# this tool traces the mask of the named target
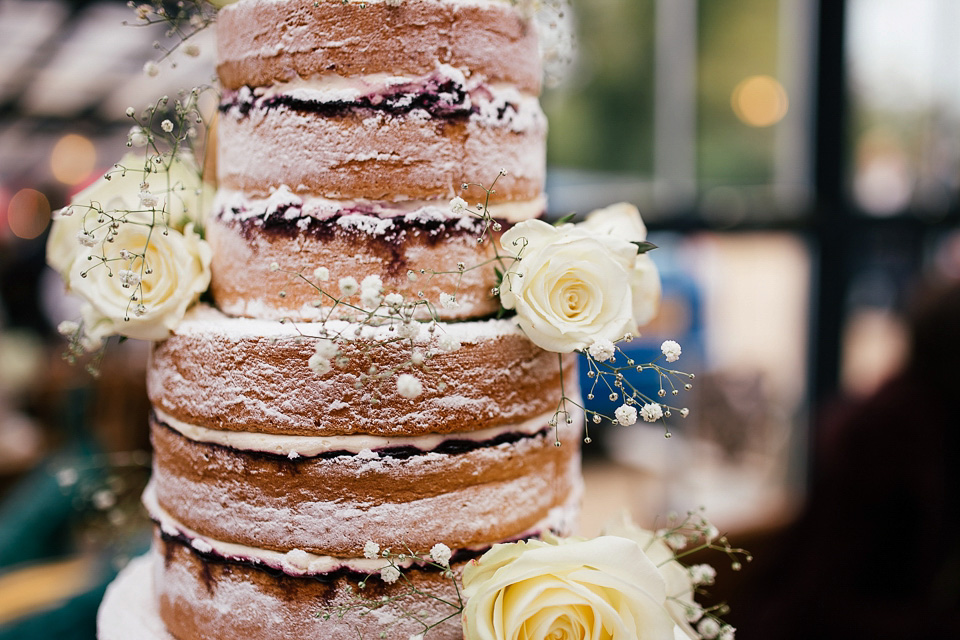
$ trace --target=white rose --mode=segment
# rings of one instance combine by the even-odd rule
[[[182,233],[159,226],[149,227],[150,213],[131,214],[120,226],[113,242],[85,249],[79,254],[66,279],[68,288],[84,299],[82,314],[87,335],[94,339],[117,334],[144,340],[162,340],[177,326],[188,308],[209,285],[211,250],[189,223]],[[124,287],[124,281],[118,276],[121,269],[140,274],[140,284]]]
[[[161,222],[181,231],[188,222],[202,223],[212,199],[212,188],[200,181],[200,172],[190,156],[185,155],[172,159],[165,157],[163,165],[151,164],[151,174],[144,173],[144,153],[129,152],[117,164],[127,171],[114,167],[108,173],[110,180],[103,176],[72,198],[69,207],[70,215],[63,215],[64,209],[56,213],[47,243],[47,262],[65,278],[74,260],[83,248],[78,240],[78,234],[85,230],[92,233],[98,246],[105,236],[104,224],[110,222],[106,216],[102,222],[97,221],[103,211],[115,218],[123,217],[132,212],[142,211],[141,196],[141,182],[149,183],[149,193],[158,199],[156,207],[170,216]],[[168,172],[165,164],[171,165]]]
[[[666,609],[681,633],[680,637],[688,637],[697,640],[699,636],[688,621],[687,612],[690,608],[700,609],[694,600],[694,586],[689,571],[675,559],[675,552],[661,539],[652,532],[641,528],[632,522],[627,516],[623,516],[620,520],[605,527],[604,534],[630,539],[638,544],[658,569],[666,585]]]
[[[595,234],[612,236],[631,242],[642,242],[646,240],[647,230],[636,207],[627,203],[619,203],[591,212],[579,226]],[[636,255],[630,282],[632,292],[634,316],[638,325],[642,326],[652,320],[658,311],[661,295],[661,284],[657,267],[647,253]]]
[[[603,638],[614,640],[674,640],[674,623],[664,607],[665,585],[662,575],[636,542],[624,538],[607,536],[584,541],[569,541],[550,539],[496,545],[479,559],[468,564],[463,573],[463,593],[467,598],[462,617],[464,636],[470,640],[489,640],[520,637],[535,640],[558,637]]]
[[[513,263],[505,274],[500,289],[501,304],[507,309],[516,309],[518,323],[529,339],[545,350],[564,353],[586,348],[601,338],[614,341],[636,330],[631,284],[637,256],[637,246],[615,236],[591,233],[588,229],[568,224],[556,228],[540,220],[528,220],[514,226],[501,237],[501,244],[506,252],[520,259]]]

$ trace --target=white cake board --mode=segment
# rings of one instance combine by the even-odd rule
[[[157,610],[153,587],[153,566],[156,559],[152,552],[131,561],[108,587],[98,612],[97,621],[98,640],[176,640],[166,630]]]

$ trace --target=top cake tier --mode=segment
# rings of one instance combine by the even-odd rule
[[[218,18],[219,74],[225,88],[258,87],[331,73],[346,77],[381,73],[392,75],[427,75],[443,64],[484,76],[491,83],[510,83],[523,92],[539,94],[541,73],[536,34],[522,10],[509,0],[371,0],[346,3],[341,0],[254,0],[225,7]]]
[[[420,0],[345,3],[340,0],[254,0],[225,7],[218,22],[219,71],[225,90],[222,105],[219,176],[222,187],[264,197],[283,183],[296,193],[339,199],[399,202],[459,196],[462,183],[489,183],[500,168],[507,170],[494,197],[495,202],[528,202],[539,197],[543,188],[545,119],[538,103],[540,67],[535,26],[511,3]]]
[[[535,25],[516,2],[489,0],[245,0],[223,8],[218,19],[219,75],[224,86],[218,137],[218,195],[208,233],[214,252],[212,288],[216,304],[230,315],[306,319],[324,318],[330,299],[302,280],[320,267],[328,268],[331,286],[347,276],[360,280],[373,274],[383,279],[384,292],[438,302],[440,294],[456,294],[457,304],[438,308],[442,319],[467,319],[490,314],[499,308],[494,297],[493,238],[489,232],[544,213],[546,119],[539,104],[541,70]],[[470,208],[451,210],[450,199],[463,196]],[[477,203],[490,204],[481,217]],[[442,271],[454,276],[429,276]],[[486,190],[496,180],[495,193]]]

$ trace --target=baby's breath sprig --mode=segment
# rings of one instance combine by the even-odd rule
[[[180,0],[175,4],[161,0],[139,3],[132,0],[126,4],[136,12],[136,21],[123,23],[128,26],[147,27],[159,24],[166,26],[165,37],[173,41],[172,45],[166,46],[158,40],[153,43],[153,47],[162,53],[158,61],[148,61],[143,69],[149,76],[155,76],[160,72],[156,62],[161,62],[170,56],[173,52],[182,47],[184,54],[190,57],[197,57],[200,53],[199,47],[191,40],[214,23],[216,18],[216,8],[204,0]]]
[[[139,112],[132,107],[127,107],[126,114],[134,123],[128,134],[127,147],[145,148],[144,175],[165,171],[169,177],[172,164],[185,157],[196,159],[212,151],[209,147],[210,118],[205,114],[200,104],[205,95],[212,94],[215,102],[219,101],[219,91],[208,84],[180,91],[175,99],[171,100],[169,96],[162,96]],[[205,162],[193,167],[198,177],[202,178]],[[167,183],[168,191],[182,185],[172,185]]]
[[[324,619],[338,618],[343,619],[348,613],[355,612],[363,616],[387,606],[393,607],[400,615],[390,624],[395,624],[402,620],[411,620],[422,626],[422,630],[414,636],[422,640],[433,629],[460,615],[464,607],[464,602],[457,576],[450,567],[451,549],[442,543],[435,544],[429,553],[416,553],[404,544],[404,551],[394,552],[389,549],[381,549],[377,543],[368,540],[363,551],[368,559],[382,558],[386,563],[378,572],[367,575],[357,584],[357,590],[349,590],[350,602],[329,612],[316,614]],[[436,571],[450,581],[455,597],[451,599],[420,588],[405,572],[412,567]],[[449,612],[434,620],[429,619],[426,611],[411,611],[405,608],[405,601],[421,602],[425,599],[449,608]],[[392,594],[379,597],[366,597],[361,594],[371,580],[380,580],[387,584],[401,585]],[[380,631],[379,637],[387,638],[387,629]]]
[[[682,519],[676,513],[669,516],[665,527],[656,530],[654,538],[661,541],[674,552],[669,561],[679,562],[687,571],[695,593],[706,594],[704,587],[714,584],[716,571],[711,564],[686,564],[683,559],[704,551],[717,551],[726,555],[734,571],[741,571],[743,562],[751,562],[753,557],[747,550],[733,547],[728,540],[704,515],[704,507],[687,512]],[[733,640],[735,629],[720,618],[730,612],[726,602],[709,607],[703,607],[692,601],[685,601],[668,597],[683,607],[688,621],[696,633],[704,640]]]
[[[106,342],[98,340],[93,340],[85,333],[83,321],[64,320],[57,327],[58,334],[68,339],[68,345],[62,356],[70,365],[75,365],[88,355],[92,354],[85,365],[85,369],[92,377],[97,378],[100,374],[100,369],[106,350]]]
[[[367,276],[360,283],[353,277],[343,277],[337,282],[338,292],[325,283],[329,281],[329,270],[323,267],[315,269],[311,278],[302,270],[284,270],[275,262],[269,267],[273,271],[281,271],[289,275],[289,283],[300,281],[314,288],[318,295],[313,305],[326,311],[310,334],[304,333],[297,324],[288,319],[301,337],[316,340],[315,352],[307,363],[315,373],[323,376],[335,366],[346,366],[348,357],[342,347],[348,343],[359,345],[358,357],[364,358],[364,372],[359,375],[355,383],[358,389],[367,388],[370,392],[370,403],[379,404],[381,395],[388,391],[384,387],[388,382],[396,385],[393,391],[409,399],[417,398],[423,391],[423,383],[411,373],[417,370],[428,376],[435,374],[428,363],[438,353],[449,353],[458,350],[461,345],[455,338],[440,331],[437,307],[421,294],[411,300],[396,292],[385,293],[382,279],[375,275]],[[391,344],[402,344],[410,355],[396,364],[386,367],[376,356],[376,349]],[[364,329],[384,327],[387,335],[374,342],[356,341]],[[425,348],[422,338],[423,331],[431,335],[438,334],[434,348]],[[335,317],[350,324],[336,325],[331,322]],[[439,380],[437,390],[442,392],[447,385]],[[428,318],[427,322],[418,320],[424,312]],[[352,302],[358,295],[360,303]]]
[[[80,215],[82,219],[78,241],[85,246],[100,246],[99,252],[87,257],[92,264],[79,273],[85,279],[93,269],[106,268],[110,277],[119,277],[122,287],[131,290],[125,319],[129,320],[130,314],[141,316],[148,310],[143,302],[143,281],[154,269],[147,256],[154,232],[168,235],[171,228],[181,228],[187,220],[193,222],[195,232],[202,233],[201,213],[205,194],[202,181],[202,167],[198,167],[194,160],[193,140],[197,137],[196,126],[205,124],[198,103],[201,93],[209,88],[194,88],[172,101],[165,95],[138,114],[131,106],[126,113],[136,123],[128,137],[128,146],[145,146],[142,165],[132,163],[136,156],[129,154],[102,177],[107,181],[121,180],[130,175],[138,177],[139,186],[139,206],[115,207],[95,199],[71,205],[61,215]],[[142,227],[147,230],[141,246],[123,249],[116,253],[107,251],[107,247],[119,235],[122,224]],[[173,119],[163,117],[172,105]],[[112,265],[119,265],[115,272]]]
[[[155,340],[164,337],[172,321],[208,281],[208,262],[202,239],[202,224],[214,190],[203,181],[203,163],[196,160],[198,147],[209,129],[199,102],[209,87],[198,87],[181,93],[175,98],[163,96],[139,111],[130,106],[125,113],[134,123],[128,134],[127,146],[131,148],[104,176],[72,199],[70,204],[57,212],[48,247],[48,261],[63,277],[68,286],[88,303],[82,308],[83,322],[69,324],[61,331],[71,339],[65,358],[74,364],[84,352],[102,350],[103,338],[118,334],[130,337]],[[174,278],[183,280],[181,289],[153,286],[158,282],[170,282]],[[96,372],[102,353],[95,355],[87,369]]]
[[[634,425],[640,417],[645,422],[662,422],[666,438],[671,438],[671,433],[665,419],[671,418],[675,410],[683,418],[690,414],[688,408],[669,405],[661,400],[669,394],[677,397],[681,388],[686,391],[691,390],[695,375],[663,366],[661,359],[672,362],[679,358],[680,345],[673,341],[665,341],[661,347],[661,355],[648,363],[638,363],[626,354],[619,345],[633,341],[633,334],[626,334],[617,341],[597,340],[589,348],[577,351],[585,358],[587,370],[586,375],[592,382],[586,396],[587,401],[595,400],[598,392],[605,393],[610,402],[623,401],[612,417],[588,408],[575,397],[567,394],[561,381],[561,396],[550,423],[556,432],[560,422],[572,423],[571,405],[583,412],[586,418],[584,442],[590,444],[589,423],[600,424],[605,421],[626,426]],[[659,383],[658,399],[652,398],[638,389],[633,380],[625,374],[647,372],[657,375]],[[560,446],[560,436],[556,434],[556,445]],[[560,365],[562,371],[562,354],[558,354]]]
[[[496,183],[509,172],[505,169],[501,168],[489,187],[481,183],[461,183],[461,190],[466,191],[475,186],[484,191],[484,200],[471,207],[464,198],[457,196],[450,201],[450,212],[456,215],[468,214],[483,221],[483,225],[476,238],[478,246],[489,241],[494,254],[491,258],[469,265],[459,261],[454,269],[441,270],[427,269],[420,269],[418,273],[429,277],[451,275],[456,276],[456,282],[453,289],[453,294],[446,294],[440,301],[445,308],[454,308],[458,306],[457,297],[465,273],[486,267],[495,262],[496,286],[491,293],[495,296],[499,294],[498,287],[509,265],[516,261],[512,257],[504,256],[499,252],[496,234],[502,231],[502,224],[494,218],[489,208],[491,198],[496,192]]]

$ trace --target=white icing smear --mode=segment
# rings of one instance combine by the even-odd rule
[[[157,522],[162,532],[169,536],[187,539],[191,547],[202,553],[211,553],[226,559],[249,563],[279,570],[291,576],[318,575],[343,569],[360,573],[377,573],[389,563],[381,558],[372,559],[353,557],[347,558],[316,554],[299,549],[292,549],[286,552],[265,549],[222,541],[202,535],[181,523],[160,506],[153,481],[144,490],[142,501],[151,518]],[[581,492],[575,490],[573,498],[569,504],[552,508],[546,518],[518,536],[517,539],[529,538],[548,530],[565,530],[576,517]],[[414,564],[413,560],[394,561],[399,567],[408,567]],[[466,549],[470,551],[482,551],[490,545],[478,545]]]
[[[339,320],[329,320],[324,323],[296,323],[250,318],[229,317],[213,307],[205,304],[197,304],[189,311],[173,333],[180,336],[196,334],[208,341],[214,335],[230,340],[278,340],[282,339],[311,340],[310,336],[320,335],[322,328],[329,336],[339,336],[343,340],[351,341],[356,340],[385,342],[396,339],[396,332],[389,325],[375,326],[364,326]],[[442,336],[447,335],[463,344],[475,344],[502,336],[523,335],[514,319],[491,319],[466,322],[438,323],[421,323],[422,329],[412,341],[427,348],[433,348]],[[429,325],[436,326],[433,332],[426,330]]]
[[[370,232],[374,235],[386,233],[386,228],[379,220],[393,219],[408,224],[419,224],[435,222],[454,222],[472,226],[483,224],[477,216],[452,213],[449,200],[415,200],[396,202],[353,199],[332,199],[314,195],[297,193],[286,184],[271,190],[271,194],[265,198],[257,198],[236,190],[222,188],[217,191],[213,208],[219,218],[226,222],[279,215],[288,220],[345,218],[341,224]],[[542,195],[532,200],[489,205],[489,212],[493,218],[511,223],[539,217],[546,211],[546,198]]]
[[[432,451],[445,441],[458,440],[482,442],[507,433],[535,434],[547,426],[551,414],[545,414],[519,424],[491,428],[478,431],[424,436],[381,436],[361,435],[339,436],[311,436],[277,435],[249,432],[239,432],[216,430],[186,423],[176,419],[155,406],[155,411],[159,420],[190,440],[224,446],[239,450],[263,452],[287,456],[291,458],[314,457],[330,451],[344,451],[371,459],[380,457],[376,450],[394,447],[414,447],[426,453]]]
[[[108,586],[97,615],[97,639],[102,640],[176,640],[166,629],[157,607],[158,601],[153,582],[154,563],[162,562],[153,551],[145,555],[134,559],[120,572],[115,580]]]
[[[257,98],[267,98],[279,95],[287,95],[298,99],[322,102],[352,102],[368,95],[387,92],[406,85],[426,85],[433,81],[452,82],[465,89],[474,88],[480,85],[480,80],[474,80],[469,84],[463,72],[451,65],[441,64],[434,73],[420,76],[406,76],[383,73],[374,73],[343,76],[336,73],[325,73],[306,78],[298,78],[254,89],[251,94]],[[504,89],[510,88],[504,84]]]

